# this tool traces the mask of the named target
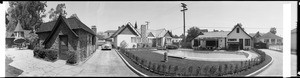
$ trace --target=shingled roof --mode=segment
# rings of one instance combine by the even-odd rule
[[[219,32],[203,32],[203,35],[200,35],[195,38],[202,38],[215,37],[227,37],[227,34],[231,31],[221,31]]]
[[[282,37],[276,35],[270,32],[269,32],[265,34],[260,37],[260,38],[264,38],[263,39],[265,38],[272,39],[282,39]]]
[[[83,29],[83,30],[88,32],[94,35],[96,35],[96,33],[83,23],[77,18],[75,17],[69,17],[71,18],[67,18],[65,22],[69,25],[72,30],[77,29]],[[52,21],[44,23],[43,23],[37,31],[36,33],[47,32],[53,31],[52,30],[53,28],[56,22],[57,21]]]

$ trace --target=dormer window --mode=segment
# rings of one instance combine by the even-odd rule
[[[236,33],[239,33],[239,28],[237,28]]]

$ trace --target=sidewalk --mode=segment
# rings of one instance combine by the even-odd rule
[[[21,50],[10,48],[12,49],[6,49],[6,56],[11,57],[12,57],[13,61],[13,62],[8,65],[10,65],[19,69],[23,71],[23,72],[19,77],[45,76],[49,77],[64,76],[106,76],[110,77],[111,76],[134,76],[138,76],[130,70],[113,50],[111,51],[102,51],[99,49],[84,63],[76,66],[68,65],[67,65],[65,60],[58,60],[54,62],[50,62],[40,59],[33,57],[33,53],[32,50]]]

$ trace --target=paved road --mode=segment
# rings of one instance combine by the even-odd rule
[[[281,52],[277,52],[272,50],[264,49],[259,49],[265,52],[267,54],[273,58],[273,63],[266,69],[257,75],[258,76],[283,76],[283,67],[282,69],[283,63],[283,54]]]
[[[138,77],[138,75],[133,72],[133,71],[129,69],[119,56],[117,54],[115,51],[116,50],[111,50],[107,51],[99,51],[93,55],[90,59],[83,64],[82,67],[84,67],[84,70],[82,72],[75,76],[108,76],[108,77],[113,76],[124,76],[129,77],[127,76],[134,77]]]

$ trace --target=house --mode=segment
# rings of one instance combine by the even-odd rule
[[[92,29],[91,29],[83,23],[80,21],[78,17],[74,17],[66,18],[60,15],[56,21],[54,21],[43,23],[37,31],[36,34],[38,34],[39,40],[39,41],[42,45],[43,48],[48,49],[53,49],[58,51],[59,52],[58,55],[59,59],[67,60],[67,55],[66,51],[72,51],[77,52],[78,57],[79,55],[79,60],[83,61],[84,60],[95,52],[96,48],[95,43],[96,45],[96,30],[97,30],[95,26],[92,26]]]
[[[118,30],[108,30],[104,32],[104,37],[105,41],[111,41],[112,43],[113,39],[113,38],[109,37],[111,36]]]
[[[245,31],[241,26],[242,26],[239,22],[238,24],[234,26],[234,28],[230,31],[209,32],[203,32],[203,35],[200,35],[196,37],[196,38],[192,40],[192,47],[195,48],[200,47],[204,47],[208,49],[236,49],[234,50],[243,49],[250,49],[252,45],[251,46],[252,38],[249,34],[248,35]]]
[[[262,42],[267,43],[269,45],[282,45],[282,40],[283,38],[274,34],[270,32],[264,34],[260,36],[262,37],[255,38]]]
[[[171,41],[175,43],[178,43],[182,41],[182,38],[178,37],[173,37]]]
[[[132,40],[137,37],[141,37],[138,31],[134,28],[133,27],[131,23],[127,23],[127,24],[120,27],[119,26],[118,30],[110,37],[113,38],[114,42],[113,40],[113,46],[120,47],[121,47],[121,42],[123,46],[127,48],[133,48],[133,45],[137,45],[136,41]]]
[[[141,25],[140,29],[138,29],[136,24],[135,28],[130,22],[120,27],[119,28],[111,37],[115,41],[112,43],[118,47],[120,47],[121,42],[126,42],[128,44],[127,48],[134,48],[140,46],[146,47],[144,46],[153,47],[161,47],[167,45],[172,44],[172,42],[171,40],[173,36],[172,36],[171,32],[163,28],[163,29],[154,30],[150,29],[149,30],[147,25]]]
[[[14,31],[7,31],[6,34],[6,47],[8,47],[8,48],[16,46],[18,44],[15,44],[14,40],[18,39],[19,38],[24,38],[22,39],[29,37],[29,35],[31,32],[31,30],[25,30],[22,28],[20,23],[18,21],[18,23]],[[25,43],[27,43],[26,41]]]
[[[296,51],[297,53],[297,28],[296,28],[292,30],[291,31],[291,49],[292,51]]]

